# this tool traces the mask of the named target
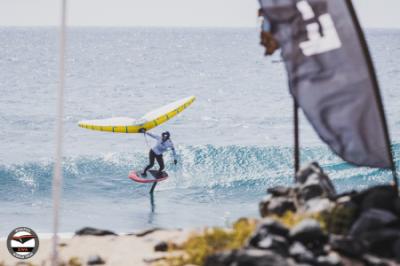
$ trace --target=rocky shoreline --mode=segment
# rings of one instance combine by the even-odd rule
[[[317,164],[313,163],[296,175],[296,181],[293,187],[279,187],[268,189],[268,195],[260,202],[260,213],[263,218],[254,233],[241,249],[222,252],[209,256],[206,260],[205,266],[256,266],[315,265],[319,266],[376,265],[400,265],[400,200],[394,186],[376,186],[361,192],[354,191],[338,195],[330,179]]]

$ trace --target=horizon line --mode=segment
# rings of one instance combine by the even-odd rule
[[[237,25],[231,26],[184,26],[172,25],[168,26],[160,25],[67,25],[67,28],[146,28],[169,29],[257,29],[260,27],[256,25],[254,26],[241,26]],[[0,25],[0,28],[58,28],[59,25],[52,24],[50,25]],[[362,27],[363,29],[370,30],[400,30],[400,27],[391,27],[371,26],[366,27]]]

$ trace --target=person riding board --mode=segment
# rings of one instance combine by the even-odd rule
[[[170,138],[170,134],[167,130],[161,134],[161,137],[150,133],[148,132],[143,128],[138,131],[157,140],[157,144],[152,148],[150,149],[149,156],[149,165],[146,166],[144,170],[141,174],[143,176],[147,176],[147,171],[153,167],[154,165],[155,159],[159,165],[159,175],[161,178],[164,167],[163,153],[169,149],[171,149],[173,153],[174,159],[174,164],[176,165],[177,163],[176,154],[174,146]]]

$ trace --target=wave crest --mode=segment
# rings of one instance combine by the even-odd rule
[[[292,149],[288,148],[244,146],[230,146],[218,147],[210,145],[204,146],[187,146],[178,148],[178,166],[173,166],[170,154],[165,155],[166,168],[172,177],[159,186],[165,190],[179,188],[183,189],[194,188],[201,188],[207,191],[226,189],[258,188],[263,191],[266,187],[291,182],[293,175]],[[106,193],[113,195],[123,193],[138,193],[143,190],[143,185],[134,183],[126,177],[131,169],[141,169],[147,164],[147,152],[136,152],[129,154],[123,154],[111,153],[96,157],[88,157],[66,158],[63,164],[64,186],[64,195],[68,197],[77,195],[81,196]],[[12,201],[17,193],[24,199],[28,200],[34,196],[45,197],[51,197],[51,185],[53,166],[52,162],[46,161],[34,161],[19,165],[0,165],[0,176],[2,183],[0,187],[0,199]],[[304,164],[313,160],[320,162],[324,168],[343,189],[365,186],[365,181],[380,182],[388,182],[388,175],[383,171],[374,169],[356,168],[345,163],[331,153],[327,148],[309,148],[301,150],[301,157]]]

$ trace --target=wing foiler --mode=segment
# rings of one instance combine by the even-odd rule
[[[131,118],[127,117],[117,117],[106,119],[92,120],[80,121],[78,124],[80,127],[92,130],[101,131],[120,133],[138,133],[139,129],[144,128],[148,130],[160,125],[174,117],[180,113],[188,107],[194,102],[195,98],[194,95],[186,98],[182,99],[161,107],[146,114],[142,118],[138,119]]]

